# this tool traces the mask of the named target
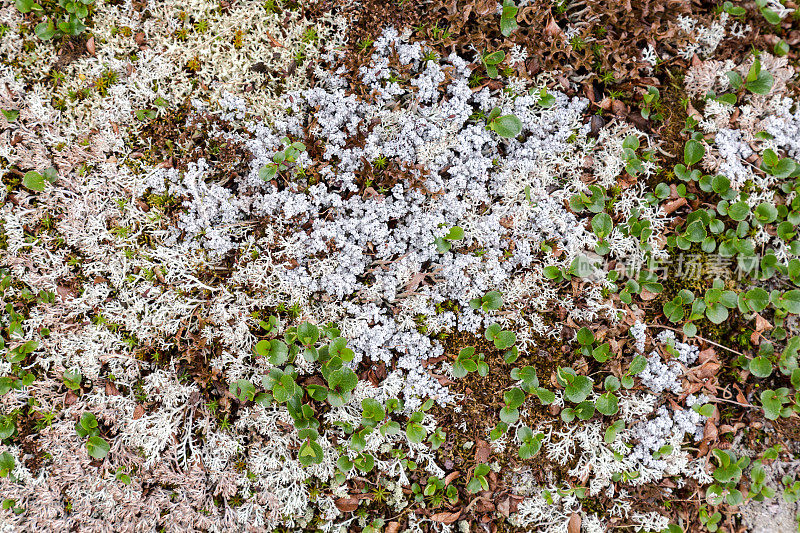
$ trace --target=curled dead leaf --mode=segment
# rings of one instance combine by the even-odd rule
[[[448,474],[447,475],[444,479],[445,486],[447,486],[454,480],[459,477],[460,473],[459,471],[455,471]]]

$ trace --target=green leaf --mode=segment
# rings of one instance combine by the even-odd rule
[[[537,397],[543,405],[548,405],[552,404],[555,400],[555,393],[547,389],[543,388],[535,388],[533,392]]]
[[[642,372],[646,367],[648,362],[646,358],[642,355],[637,355],[632,361],[628,371],[628,375],[636,375]]]
[[[15,460],[13,456],[9,453],[4,451],[0,456],[0,477],[7,477],[15,467]]]
[[[102,438],[97,436],[93,436],[88,439],[86,446],[89,455],[95,459],[102,459],[106,457],[110,449],[108,442]]]
[[[314,440],[306,440],[301,446],[298,455],[298,459],[304,466],[308,466],[310,464],[320,464],[324,457],[323,451],[320,445]]]
[[[735,71],[729,71],[725,73],[728,78],[733,89],[738,91],[738,89],[743,85],[744,81],[739,73]]]
[[[577,340],[582,346],[586,346],[591,345],[594,341],[594,336],[593,332],[589,329],[583,326],[577,333]]]
[[[499,415],[502,421],[508,424],[512,424],[516,423],[519,418],[519,411],[517,408],[513,408],[506,406],[501,409]]]
[[[507,5],[503,7],[500,23],[501,33],[507,38],[514,30],[518,28],[518,25],[515,17],[518,9],[516,6],[511,5]]]
[[[11,419],[6,417],[0,417],[0,440],[4,440],[14,434],[16,428],[15,425]]]
[[[29,13],[32,9],[34,5],[34,0],[16,0],[15,3],[16,7],[19,12],[24,14]]]
[[[496,291],[491,291],[485,294],[481,300],[482,308],[486,311],[493,310],[497,310],[501,308],[503,304],[503,300],[502,296],[500,292],[495,290]]]
[[[749,365],[749,369],[751,373],[757,377],[761,378],[765,378],[769,376],[772,372],[772,364],[769,359],[763,356],[759,356],[750,360]]]
[[[315,344],[319,338],[319,330],[316,325],[306,322],[297,327],[297,337],[303,345],[309,346]]]
[[[604,441],[610,444],[615,440],[617,435],[621,430],[625,428],[625,423],[621,420],[617,420],[606,429],[604,436]]]
[[[445,239],[450,240],[462,240],[465,234],[463,228],[457,226],[453,226],[445,237]]]
[[[504,401],[508,407],[513,408],[511,409],[521,407],[525,400],[525,393],[519,388],[515,387],[504,393]]]
[[[498,335],[501,331],[501,327],[498,323],[494,323],[487,327],[485,334],[485,338],[492,341],[497,338]]]
[[[639,139],[636,135],[630,134],[623,140],[622,148],[634,151],[640,147],[640,143]]]
[[[750,208],[745,202],[739,201],[729,206],[728,210],[728,214],[733,220],[740,221],[745,220],[750,213]]]
[[[488,124],[490,129],[502,137],[507,138],[513,138],[520,134],[522,127],[521,121],[515,115],[505,115],[497,118]]]
[[[501,63],[505,58],[505,52],[501,50],[502,51],[496,51],[486,55],[483,59],[484,63],[488,65],[495,65]]]
[[[721,304],[717,303],[706,307],[705,313],[708,319],[715,324],[719,324],[723,322],[728,318],[729,314],[727,308]]]
[[[35,28],[34,32],[40,39],[46,41],[52,39],[55,35],[56,29],[52,21],[39,23]]]
[[[598,238],[603,239],[610,235],[613,229],[613,222],[610,216],[606,213],[599,213],[592,218],[591,223],[593,231]]]
[[[616,414],[619,410],[618,403],[618,398],[610,391],[599,396],[596,402],[596,407],[598,411],[604,415],[609,416]]]
[[[753,312],[760,312],[766,308],[769,303],[769,293],[762,288],[756,287],[746,292],[744,297],[747,305]]]
[[[758,75],[757,79],[752,81],[747,81],[744,86],[750,91],[756,94],[760,94],[764,95],[769,93],[774,83],[774,78],[768,71],[761,71]]]
[[[774,55],[781,57],[785,56],[789,53],[790,49],[789,44],[785,40],[781,39],[775,44],[774,49]]]
[[[8,122],[14,122],[19,116],[19,111],[17,110],[0,110]]]
[[[773,420],[777,420],[781,415],[782,402],[779,395],[773,390],[768,389],[763,391],[760,396],[766,418]]]
[[[778,213],[776,207],[771,204],[766,202],[763,202],[757,206],[754,213],[756,219],[763,224],[767,224],[772,222],[776,220]]]
[[[33,191],[38,192],[43,192],[45,188],[46,181],[43,175],[37,172],[33,171],[28,171],[23,177],[22,184],[27,188]]]
[[[684,149],[684,161],[687,167],[699,162],[703,157],[705,153],[705,148],[701,143],[693,139],[686,142]]]
[[[616,376],[610,375],[605,378],[604,383],[604,389],[610,392],[615,392],[620,389],[621,385],[620,380]]]
[[[689,224],[686,230],[686,238],[691,242],[697,243],[702,241],[706,238],[707,234],[706,230],[701,220],[696,220]]]
[[[565,396],[570,402],[578,404],[584,401],[592,391],[592,382],[590,378],[582,375],[577,375],[571,384],[568,384],[565,388]]]
[[[507,330],[503,330],[497,334],[493,341],[495,346],[499,350],[501,350],[509,348],[515,344],[516,340],[516,335],[514,332]]]
[[[427,433],[425,429],[421,424],[414,422],[410,422],[406,429],[406,434],[410,442],[415,443],[421,443],[424,439]]]
[[[229,387],[230,392],[238,399],[241,401],[253,400],[255,396],[255,386],[248,380],[242,378],[231,383]]]

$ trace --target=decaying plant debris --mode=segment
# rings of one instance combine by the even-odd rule
[[[797,79],[800,11],[793,0],[743,2],[511,0],[399,0],[42,2],[0,3],[0,288],[4,300],[0,318],[0,521],[4,531],[483,531],[604,532],[797,531],[800,512],[800,324],[800,104]]]

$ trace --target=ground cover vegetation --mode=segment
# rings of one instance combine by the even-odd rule
[[[800,8],[792,0],[603,2],[594,0],[266,0],[2,1],[0,13],[0,516],[4,531],[40,531],[605,532],[799,531],[800,511],[800,94],[799,85]]]

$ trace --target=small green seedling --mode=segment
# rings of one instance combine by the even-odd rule
[[[501,115],[502,110],[498,107],[494,107],[487,118],[487,129],[493,131],[503,138],[515,138],[522,132],[522,123],[514,114]]]
[[[306,150],[306,146],[302,143],[297,141],[293,142],[287,137],[282,137],[281,142],[285,145],[284,149],[275,153],[272,158],[272,163],[267,164],[259,170],[259,175],[263,180],[267,181],[275,177],[278,173],[283,172],[289,169],[291,164],[295,163],[300,154]]]

